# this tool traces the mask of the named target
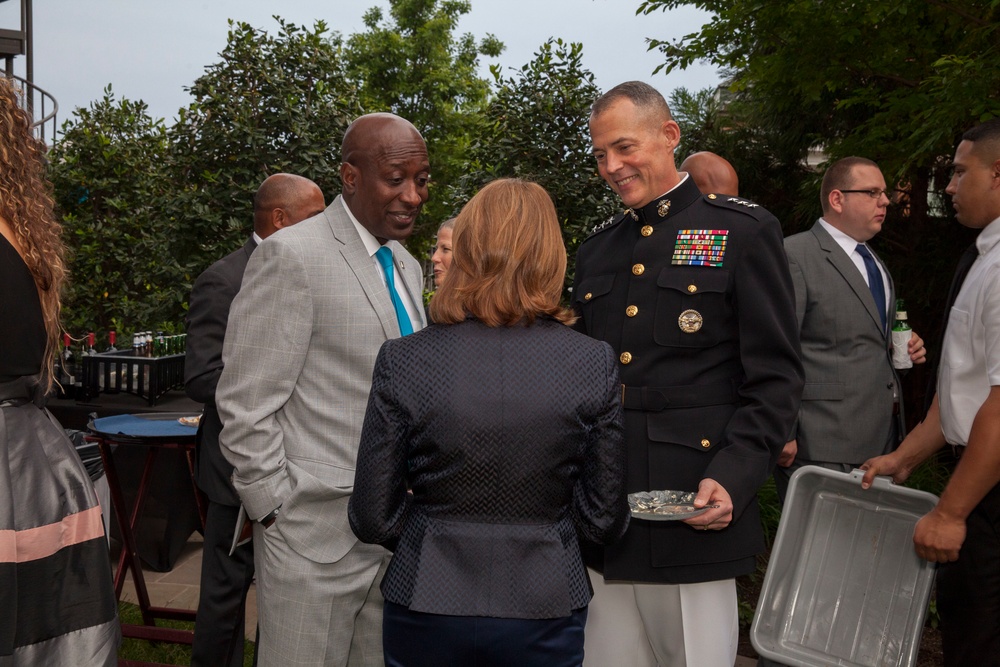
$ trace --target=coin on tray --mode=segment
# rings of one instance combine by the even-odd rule
[[[691,492],[663,490],[655,490],[628,494],[628,502],[632,516],[639,519],[658,521],[679,520],[697,516],[716,506],[708,506],[697,508],[692,504],[697,493]]]

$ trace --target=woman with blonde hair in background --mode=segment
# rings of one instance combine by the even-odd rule
[[[349,507],[351,526],[362,541],[381,544],[395,551],[380,587],[384,596],[383,641],[385,664],[391,667],[457,665],[539,667],[575,667],[582,663],[584,628],[591,591],[578,540],[607,544],[618,540],[627,528],[629,513],[624,490],[624,449],[617,361],[610,346],[570,330],[571,313],[560,305],[567,259],[554,206],[544,188],[522,180],[506,179],[487,184],[463,209],[455,221],[453,262],[429,307],[435,326],[383,344],[376,362]]]
[[[434,246],[431,258],[434,284],[435,289],[440,287],[448,270],[451,266],[453,247],[453,230],[456,218],[450,218],[441,224],[437,232]]]
[[[60,228],[54,217],[51,190],[44,176],[44,148],[32,135],[29,121],[8,78],[0,77],[0,296],[0,611],[0,666],[96,666],[116,664],[120,631],[107,542],[100,509],[90,478],[63,429],[44,408],[44,397],[53,385],[53,363],[58,344],[61,287],[66,274]]]

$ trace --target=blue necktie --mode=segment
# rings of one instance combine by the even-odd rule
[[[886,306],[884,285],[881,274],[874,258],[867,247],[863,244],[857,244],[856,251],[861,255],[863,259],[868,276],[868,285],[874,299],[875,305],[879,313],[883,333],[886,329]]]
[[[394,272],[392,251],[387,246],[382,246],[375,254],[384,271],[391,300],[395,309],[396,315],[400,330],[401,336],[403,336],[413,333],[413,328],[409,316],[397,291],[394,284]]]

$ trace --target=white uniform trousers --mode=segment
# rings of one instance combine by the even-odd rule
[[[689,584],[665,584],[606,581],[600,573],[589,569],[595,597],[590,603],[585,633],[584,667],[733,667],[737,655],[738,641],[737,595],[735,579]]]

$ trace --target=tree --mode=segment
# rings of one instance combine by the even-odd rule
[[[352,35],[348,40],[345,56],[350,75],[358,87],[361,104],[366,112],[390,111],[412,122],[422,134],[428,146],[432,174],[431,197],[408,244],[417,255],[426,247],[438,224],[448,217],[447,205],[441,198],[445,186],[453,182],[463,173],[466,151],[478,126],[477,116],[488,99],[490,84],[476,74],[480,56],[496,57],[502,52],[504,45],[490,34],[478,41],[470,34],[454,36],[458,20],[470,11],[472,5],[466,0],[389,0],[389,20],[384,20],[382,8],[373,7],[364,16],[366,31]]]
[[[888,182],[901,191],[875,243],[890,266],[901,295],[905,296],[913,325],[933,346],[951,269],[970,237],[949,216],[942,190],[947,181],[947,165],[961,132],[986,118],[1000,116],[1000,71],[994,64],[1000,54],[1000,3],[996,0],[884,0],[861,3],[846,0],[773,2],[705,0],[644,0],[637,11],[647,13],[691,4],[716,15],[699,30],[674,42],[651,40],[651,46],[663,52],[667,71],[705,59],[725,69],[740,108],[739,121],[759,129],[760,135],[785,142],[784,158],[803,164],[809,148],[821,147],[830,159],[859,154],[879,162]],[[801,196],[817,201],[818,176]],[[803,216],[785,231],[797,231],[813,221]]]
[[[550,192],[559,216],[570,260],[567,279],[571,285],[576,250],[592,229],[612,215],[617,207],[616,200],[599,175],[591,151],[588,124],[590,106],[600,93],[592,73],[582,67],[582,45],[556,39],[543,44],[532,61],[505,77],[498,67],[491,68],[498,88],[485,113],[485,120],[470,148],[464,175],[457,180],[448,197],[453,215],[485,183],[500,177],[519,177],[537,182]]]
[[[163,169],[169,149],[163,122],[149,117],[145,103],[126,100],[116,101],[109,85],[102,100],[74,111],[74,117],[63,125],[61,141],[50,151],[50,176],[54,186],[57,210],[65,225],[65,237],[70,250],[70,283],[64,296],[63,323],[75,337],[89,331],[177,327],[187,295],[174,288],[184,282],[183,272],[170,251],[172,231],[160,217],[158,207],[169,189]]]
[[[341,137],[347,126],[360,112],[356,90],[346,75],[341,36],[329,32],[325,23],[318,20],[311,31],[274,17],[280,26],[276,36],[246,24],[230,22],[228,41],[219,58],[189,89],[195,100],[183,110],[169,134],[171,145],[171,177],[176,186],[175,195],[162,210],[176,230],[184,230],[176,237],[175,254],[188,265],[193,276],[244,242],[252,225],[252,198],[259,184],[272,173],[289,172],[311,178],[320,186],[329,202],[340,191],[339,170]]]
[[[681,143],[675,154],[678,165],[693,152],[710,151],[721,155],[732,163],[740,179],[740,195],[762,205],[776,215],[786,229],[795,230],[798,222],[814,220],[820,214],[818,196],[812,196],[816,175],[799,161],[799,147],[769,133],[766,127],[747,120],[739,101],[730,99],[723,90],[706,89],[693,93],[683,87],[670,93],[669,104],[674,117],[681,128]]]

